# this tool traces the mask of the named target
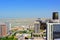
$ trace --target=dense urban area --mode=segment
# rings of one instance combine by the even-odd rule
[[[26,40],[27,39],[27,40],[46,40],[46,39],[49,40],[48,38],[49,38],[49,36],[50,34],[48,34],[48,31],[50,32],[50,29],[48,29],[49,27],[48,25],[50,25],[49,23],[53,24],[53,23],[55,23],[57,24],[60,23],[60,20],[58,15],[58,12],[54,12],[52,13],[52,18],[30,18],[30,19],[28,18],[27,19],[0,19],[0,40]],[[53,36],[54,38],[57,38],[55,36]],[[48,35],[48,38],[47,38],[47,35]],[[52,40],[51,38],[50,40]],[[47,31],[47,30],[49,30]],[[58,29],[57,30],[58,30]],[[55,31],[54,31],[55,32]],[[52,37],[52,36],[51,36]]]

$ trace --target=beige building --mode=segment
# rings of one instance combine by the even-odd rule
[[[16,26],[16,27],[10,29],[13,30],[25,30],[23,29],[25,28],[21,27]]]

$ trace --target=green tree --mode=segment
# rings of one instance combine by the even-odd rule
[[[15,40],[19,40],[16,38],[12,39]]]

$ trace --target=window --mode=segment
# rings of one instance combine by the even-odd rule
[[[54,24],[53,27],[53,36],[54,40],[60,39],[60,24]]]

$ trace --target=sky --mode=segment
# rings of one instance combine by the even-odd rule
[[[42,18],[43,17],[47,18],[51,17],[53,12],[59,12],[59,16],[60,14],[60,0],[0,0],[0,18]]]

